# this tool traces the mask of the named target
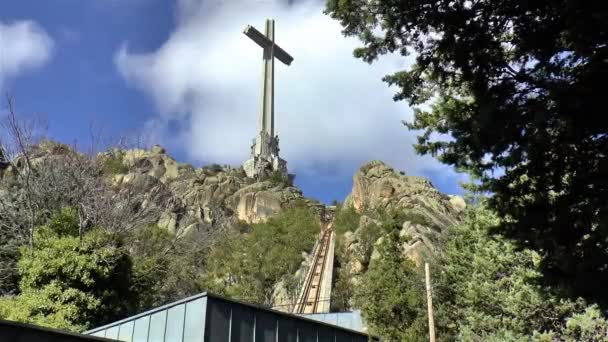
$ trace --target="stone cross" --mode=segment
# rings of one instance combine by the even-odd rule
[[[260,131],[265,132],[271,137],[274,137],[274,59],[275,57],[286,65],[290,65],[293,59],[288,53],[275,43],[275,38],[274,31],[275,25],[274,20],[266,19],[265,34],[263,34],[253,27],[249,25],[245,28],[244,33],[246,35],[263,48],[263,59],[264,63],[263,70],[262,93],[262,101],[260,116]]]

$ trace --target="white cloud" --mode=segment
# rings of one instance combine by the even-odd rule
[[[381,159],[411,174],[421,174],[430,169],[453,173],[429,157],[416,156],[411,145],[414,141],[414,134],[401,125],[400,120],[412,118],[412,112],[404,102],[396,103],[392,100],[393,92],[380,79],[385,75],[404,68],[410,62],[399,56],[386,56],[371,66],[352,57],[352,50],[361,44],[355,39],[342,37],[340,24],[323,14],[323,1],[297,2],[289,6],[286,1],[274,0],[255,2],[249,0],[213,1],[182,0],[178,4],[176,29],[158,50],[141,54],[131,53],[126,45],[116,53],[115,62],[120,72],[129,83],[150,95],[158,106],[159,114],[154,125],[156,136],[164,137],[164,144],[183,145],[192,159],[237,164],[248,158],[252,139],[257,131],[261,74],[261,48],[241,32],[248,23],[261,30],[267,17],[276,19],[276,42],[294,57],[294,62],[288,67],[277,61],[275,77],[275,113],[282,154],[292,172],[309,174],[322,173],[329,169],[337,170],[333,176],[343,177],[363,162],[372,159]]]
[[[35,21],[25,20],[5,24],[0,21],[0,89],[7,79],[12,78],[25,71],[39,67],[48,61],[51,55],[53,49],[54,43],[52,39]]]

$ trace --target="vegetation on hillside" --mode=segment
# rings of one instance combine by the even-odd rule
[[[101,161],[101,169],[103,173],[109,175],[113,175],[125,173],[128,171],[128,167],[124,163],[122,154],[118,152],[110,153],[103,157]]]
[[[251,226],[235,222],[231,229],[229,220],[220,228],[192,227],[178,236],[156,225],[159,215],[172,205],[164,183],[148,182],[146,177],[114,186],[111,180],[113,175],[129,171],[123,160],[123,154],[119,149],[97,155],[79,153],[72,147],[55,142],[35,140],[24,123],[17,120],[11,106],[9,113],[9,121],[0,133],[9,140],[2,140],[2,151],[9,151],[0,168],[0,313],[1,318],[78,331],[100,325],[207,290],[223,293],[255,303],[271,304],[273,288],[280,280],[288,291],[297,291],[298,281],[293,277],[303,261],[302,252],[310,252],[320,229],[317,216],[302,202],[267,222]],[[220,172],[224,169],[212,164],[207,171]]]
[[[0,318],[77,331],[114,321],[147,309],[202,291],[197,279],[201,271],[199,257],[203,252],[196,241],[186,238],[177,241],[175,237],[155,226],[147,226],[128,233],[118,233],[99,228],[88,229],[83,235],[79,231],[79,220],[75,209],[67,207],[51,215],[46,224],[37,227],[35,234],[36,243],[34,247],[21,246],[18,264],[19,283],[13,294],[0,297]]]
[[[570,299],[557,289],[540,283],[542,275],[540,267],[542,256],[530,249],[521,249],[507,238],[490,233],[498,218],[494,213],[483,206],[469,209],[463,223],[449,230],[441,247],[439,256],[431,260],[435,319],[440,340],[479,341],[592,341],[605,341],[608,337],[608,323],[598,306],[589,304],[582,298]],[[399,237],[397,229],[388,231],[378,249],[379,257],[371,261],[368,269],[354,288],[354,302],[356,307],[360,307],[373,332],[391,341],[428,341],[423,271],[403,256],[402,243],[408,237]]]
[[[136,305],[137,295],[129,290],[132,279],[131,262],[125,250],[120,248],[118,242],[109,233],[93,228],[80,238],[77,218],[72,208],[66,208],[51,217],[47,224],[36,229],[35,236],[37,243],[34,249],[22,247],[18,267],[20,279],[18,291],[19,296],[0,298],[0,317],[8,319],[73,330],[85,329],[92,323],[98,323],[120,318]]]
[[[402,257],[400,247],[398,231],[392,231],[384,236],[383,243],[378,247],[379,258],[372,261],[368,270],[363,276],[354,293],[354,304],[363,311],[366,321],[370,323],[373,332],[381,336],[388,341],[424,341],[426,337],[426,321],[425,302],[423,284],[412,260]]]
[[[354,307],[361,307],[361,303],[357,303],[352,299],[355,295],[355,287],[354,280],[355,276],[350,268],[349,261],[356,259],[362,262],[363,272],[369,268],[373,252],[378,249],[377,242],[385,236],[399,231],[403,222],[410,220],[417,222],[428,222],[428,220],[423,220],[418,213],[405,210],[393,211],[388,211],[378,208],[372,210],[364,209],[361,215],[352,207],[341,207],[336,214],[333,225],[336,236],[335,258],[334,287],[332,291],[332,310],[339,311],[347,311]],[[345,240],[352,238],[356,234],[357,247],[349,250]],[[401,238],[404,242],[407,237]],[[363,215],[365,220],[361,221]]]
[[[602,341],[608,338],[608,326],[604,320],[589,320],[591,314],[599,312],[597,306],[588,306],[582,298],[569,299],[558,289],[542,284],[541,264],[542,256],[533,250],[519,247],[511,241],[500,235],[492,234],[490,230],[495,226],[498,219],[495,213],[483,207],[468,210],[464,223],[451,229],[446,237],[441,253],[434,264],[435,293],[440,325],[446,337],[462,340],[504,341],[509,340],[524,340],[533,335],[535,340],[552,341],[550,337],[571,341]],[[602,334],[593,339],[581,339],[599,328],[603,329]]]
[[[303,261],[302,252],[310,252],[320,232],[320,227],[317,216],[307,207],[303,204],[299,204],[294,207],[285,210],[265,223],[255,224],[244,233],[234,232],[221,240],[212,248],[205,262],[206,270],[204,277],[204,284],[210,291],[249,302],[265,305],[271,305],[274,299],[274,287],[280,280],[288,286],[287,290],[297,291],[297,283],[293,277]]]
[[[348,231],[353,231],[357,229],[361,215],[351,206],[338,206],[336,209],[336,213],[332,223],[332,229],[337,235],[341,235]]]

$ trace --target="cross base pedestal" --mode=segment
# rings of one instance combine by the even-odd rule
[[[268,177],[274,172],[278,172],[286,179],[288,179],[287,162],[278,156],[274,155],[275,156],[269,155],[265,156],[259,155],[261,156],[254,156],[248,160],[243,163],[243,167],[247,177],[259,179],[263,178]]]

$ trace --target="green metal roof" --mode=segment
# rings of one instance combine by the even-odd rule
[[[376,340],[361,332],[310,319],[228,299],[207,293],[202,293],[110,324],[87,331],[85,334],[121,341],[154,342],[246,342],[284,342],[359,342]]]

